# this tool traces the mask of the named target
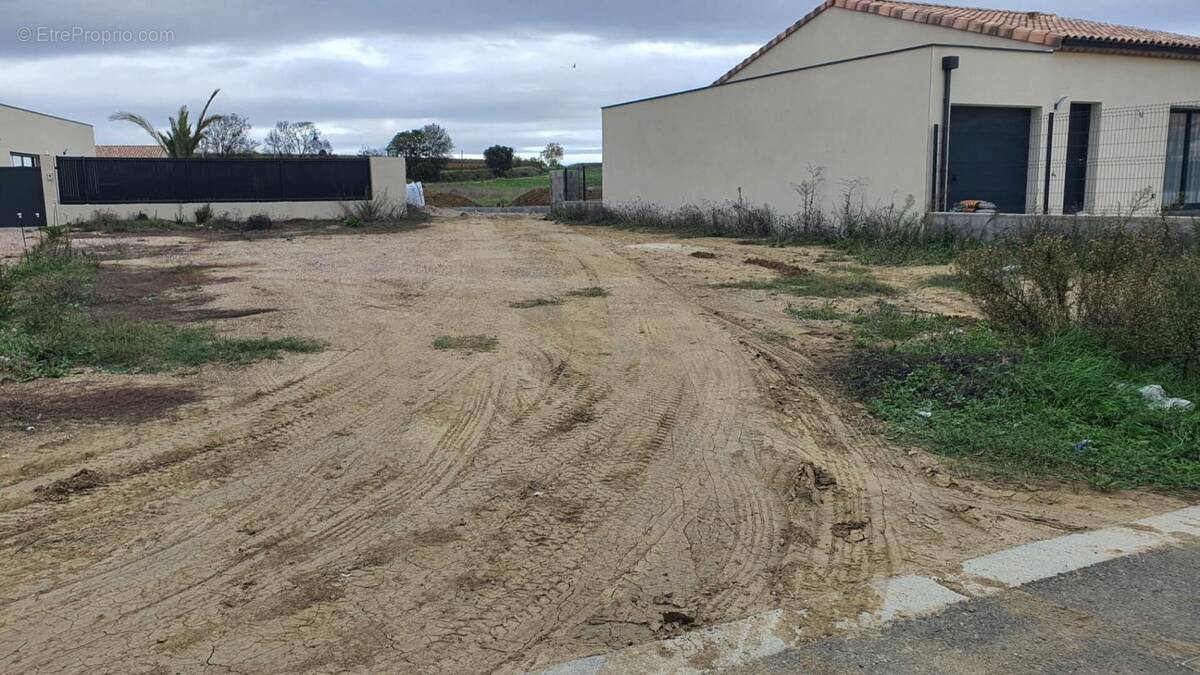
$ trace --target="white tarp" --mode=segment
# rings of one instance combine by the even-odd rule
[[[407,183],[406,203],[423,209],[426,205],[423,190],[423,186],[421,182]]]

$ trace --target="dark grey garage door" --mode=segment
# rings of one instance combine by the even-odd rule
[[[985,200],[996,204],[1001,213],[1024,213],[1026,206],[1031,110],[1027,108],[953,106],[950,125],[948,193],[950,207],[962,200],[972,199]]]
[[[0,167],[0,227],[35,227],[45,225],[44,203],[40,171],[37,167],[28,168],[20,167]]]

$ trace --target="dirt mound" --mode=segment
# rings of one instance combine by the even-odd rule
[[[474,207],[478,206],[475,202],[464,196],[456,193],[448,192],[426,192],[425,197],[427,205],[442,208],[467,207]]]
[[[775,271],[786,277],[804,277],[812,274],[811,270],[794,266],[786,263],[762,258],[753,257],[745,260],[745,264],[755,265]]]
[[[551,192],[549,187],[542,187],[532,189],[516,197],[511,203],[512,206],[547,206],[551,205]]]
[[[49,501],[65,501],[75,494],[85,493],[103,485],[104,481],[103,475],[96,471],[85,468],[67,478],[57,480],[49,484],[37,487],[34,491],[43,499]]]

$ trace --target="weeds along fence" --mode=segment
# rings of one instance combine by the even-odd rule
[[[1028,147],[1027,153],[1012,153],[1010,160],[998,160],[990,153],[973,154],[969,143],[951,141],[947,197],[947,211],[962,199],[981,199],[1004,205],[1000,210],[1011,213],[1063,215],[1191,215],[1200,213],[1200,101],[1109,108],[1098,104],[1072,102],[1053,112],[1030,117],[1029,130],[1014,128],[989,132],[987,142]]]
[[[866,184],[860,180],[842,181],[835,204],[826,204],[821,197],[825,181],[824,169],[810,166],[808,176],[795,185],[798,207],[794,213],[783,213],[766,205],[756,206],[743,201],[713,202],[667,209],[643,202],[620,204],[575,201],[556,204],[551,213],[552,217],[563,222],[665,230],[695,235],[770,239],[776,243],[829,243],[850,238],[901,240],[922,240],[946,236],[945,232],[931,233],[925,229],[923,216],[910,195],[903,203],[871,203],[866,200]]]
[[[59,203],[70,205],[95,204],[157,204],[227,202],[260,202],[370,200],[372,195],[372,179],[369,158],[233,158],[143,159],[58,157],[57,164]]]

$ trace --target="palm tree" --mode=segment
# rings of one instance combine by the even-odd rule
[[[194,130],[189,122],[189,112],[186,105],[181,106],[176,117],[169,118],[169,128],[166,133],[160,132],[145,117],[129,112],[116,112],[109,119],[115,121],[126,121],[136,124],[149,133],[163,149],[168,157],[179,158],[193,156],[204,137],[209,126],[223,119],[221,115],[206,116],[210,104],[221,89],[215,89],[200,114]]]

